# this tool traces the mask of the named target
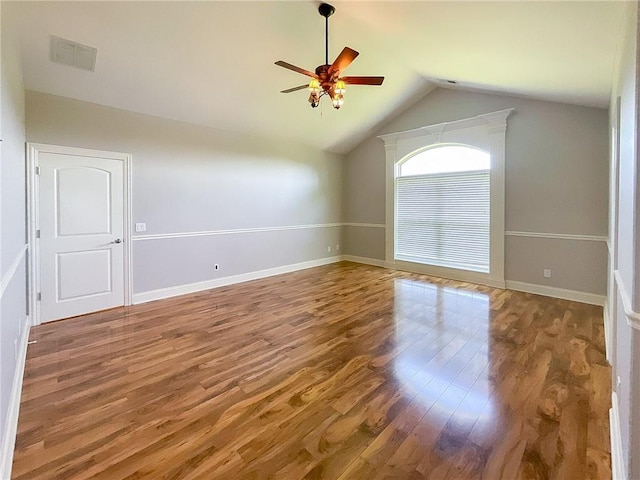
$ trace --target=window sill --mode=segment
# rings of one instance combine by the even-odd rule
[[[395,260],[392,264],[394,269],[416,273],[424,274],[437,277],[479,284],[500,288],[505,288],[505,283],[504,279],[497,279],[492,277],[490,273],[486,273],[476,272],[432,265],[428,265],[401,260]]]

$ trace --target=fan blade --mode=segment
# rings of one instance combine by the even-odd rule
[[[284,90],[279,93],[289,93],[308,88],[308,84],[303,84],[305,85],[302,85],[285,90]]]
[[[341,72],[348,67],[351,63],[360,53],[348,47],[345,47],[335,60],[328,70],[329,75],[335,71]]]
[[[278,61],[274,64],[285,68],[302,74],[313,78],[317,78],[317,75],[309,71],[293,65],[283,61]]]
[[[382,84],[385,78],[381,76],[346,76],[341,78],[346,84],[353,85],[373,85],[377,86]]]

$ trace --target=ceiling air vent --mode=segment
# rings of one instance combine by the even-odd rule
[[[81,69],[90,71],[94,71],[97,53],[97,49],[62,38],[50,35],[50,57],[51,61]]]

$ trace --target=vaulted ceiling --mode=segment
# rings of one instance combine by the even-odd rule
[[[217,128],[298,141],[314,147],[346,153],[382,122],[405,108],[445,80],[457,81],[455,88],[472,88],[590,106],[607,107],[623,13],[623,2],[561,1],[470,1],[389,1],[385,2],[335,1],[336,13],[330,18],[330,62],[346,45],[361,53],[345,73],[349,75],[382,75],[386,77],[383,87],[348,86],[343,108],[336,112],[325,98],[318,109],[310,109],[306,90],[283,95],[278,91],[307,82],[306,77],[273,65],[281,59],[309,70],[324,62],[324,20],[317,12],[318,1],[143,2],[9,2],[3,13],[3,25],[9,24],[21,38],[25,88],[114,107]],[[49,57],[50,34],[98,48],[95,72],[88,72],[50,62]]]

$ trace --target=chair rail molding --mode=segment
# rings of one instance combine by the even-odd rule
[[[210,230],[187,232],[176,232],[141,235],[136,235],[132,237],[132,241],[142,241],[163,239],[207,236],[228,235],[252,233],[295,230],[323,228],[330,228],[341,227],[346,225],[363,226],[377,226],[377,224],[358,224],[336,223],[325,223],[323,224],[314,224],[292,225],[281,226],[259,227],[248,228],[226,229]]]
[[[20,250],[17,254],[13,262],[10,266],[5,274],[0,280],[0,298],[2,297],[5,291],[12,279],[18,268],[23,260],[28,249],[28,244],[25,244]]]
[[[520,231],[505,231],[505,236],[522,237],[536,238],[559,239],[566,240],[587,241],[608,242],[608,237],[600,235],[571,234],[557,233],[538,232]]]
[[[619,270],[615,270],[614,275],[615,281],[618,288],[618,292],[621,299],[628,325],[635,329],[640,330],[640,313],[633,310],[632,305],[631,299],[627,291],[623,280]]]

